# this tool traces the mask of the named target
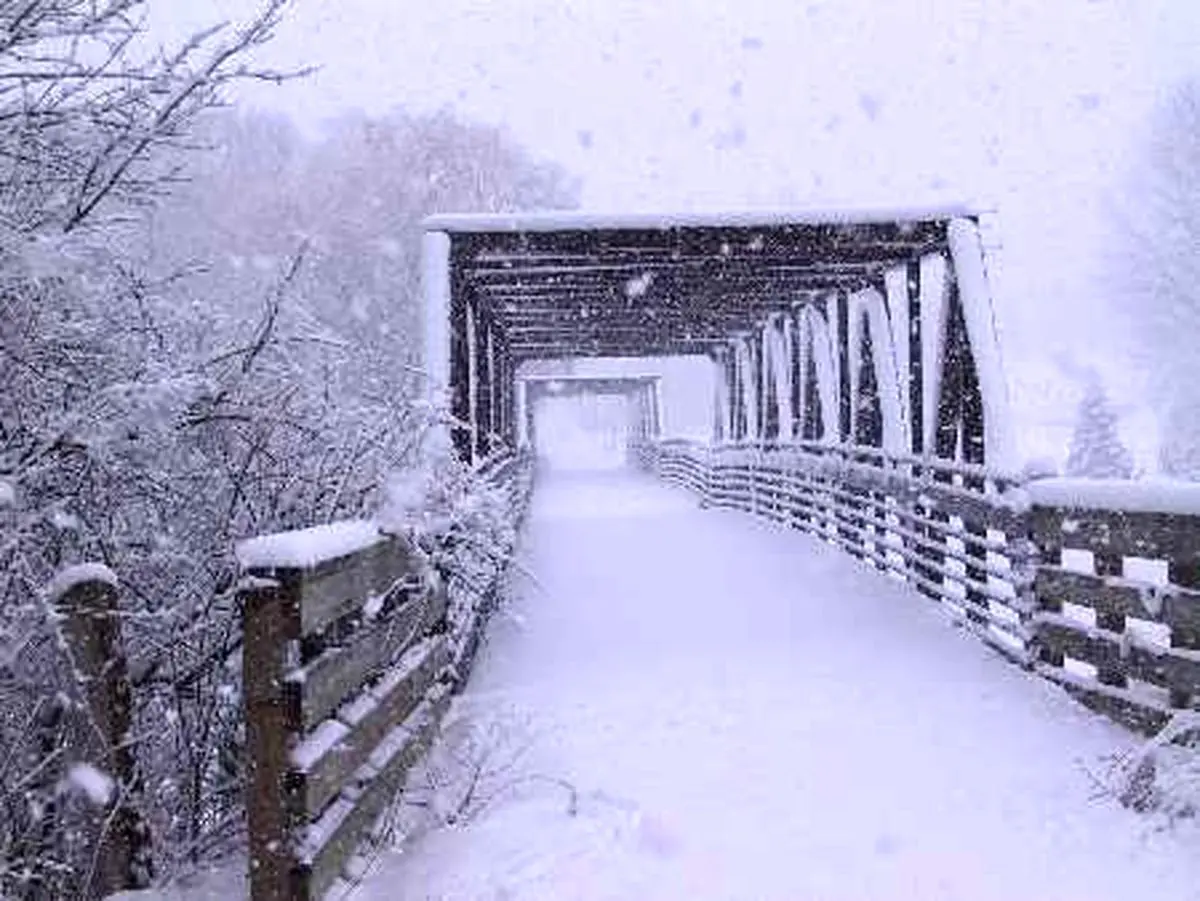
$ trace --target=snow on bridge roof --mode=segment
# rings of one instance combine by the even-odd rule
[[[931,207],[803,209],[624,214],[581,212],[433,216],[425,221],[427,232],[447,234],[457,302],[469,301],[478,316],[497,326],[514,360],[588,356],[648,356],[710,353],[734,334],[752,329],[765,318],[838,291],[847,294],[882,286],[886,271],[913,263],[926,254],[947,252],[951,223],[982,214],[963,204]]]
[[[938,206],[797,208],[624,213],[587,211],[561,211],[525,213],[439,214],[424,219],[424,230],[459,233],[620,230],[691,228],[744,228],[794,225],[859,224],[941,220],[963,217],[972,218],[988,214],[989,210],[966,204],[951,204]]]

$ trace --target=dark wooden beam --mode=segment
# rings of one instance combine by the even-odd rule
[[[579,301],[572,304],[550,305],[543,303],[506,307],[493,311],[496,318],[505,328],[515,328],[532,323],[592,321],[617,323],[690,322],[741,322],[749,318],[764,319],[773,314],[788,312],[794,307],[784,302],[771,302],[748,298],[739,303],[720,307],[676,305],[664,305],[647,307]]]
[[[631,299],[654,298],[682,290],[746,284],[772,288],[793,288],[817,290],[851,284],[869,285],[878,280],[884,270],[907,263],[907,257],[875,265],[846,267],[837,269],[762,265],[726,265],[712,264],[666,267],[653,273],[637,294],[629,289],[646,270],[610,271],[595,271],[580,269],[549,272],[532,269],[485,273],[468,272],[466,278],[481,291],[509,290],[519,294],[534,292],[540,288],[552,291],[583,290],[613,291]]]
[[[918,456],[924,453],[924,436],[925,430],[923,348],[921,309],[921,269],[919,260],[908,263],[906,270],[909,334],[909,397],[911,432],[911,451]]]
[[[756,329],[767,316],[838,293],[842,345],[846,342],[845,295],[875,283],[893,266],[914,267],[922,253],[945,251],[948,224],[943,220],[900,222],[608,228],[568,228],[557,231],[452,232],[452,295],[461,307],[452,310],[452,333],[461,334],[463,304],[468,298],[502,341],[504,365],[495,368],[499,383],[484,402],[495,406],[502,427],[509,401],[503,396],[517,362],[523,359],[605,355],[642,356],[683,353],[706,354],[725,345],[731,333]],[[843,383],[837,417],[845,423],[851,398]],[[452,340],[456,378],[461,374],[461,336]],[[838,348],[845,383],[852,347]],[[649,275],[645,285],[630,282]],[[738,378],[753,378],[749,370]]]
[[[462,275],[458,259],[452,250],[450,276],[450,377],[449,390],[450,412],[454,420],[451,430],[452,442],[456,454],[461,460],[470,461],[472,444],[469,427],[470,413],[469,397],[470,365],[467,331],[467,309],[470,301],[468,296],[470,289]]]
[[[838,384],[839,420],[839,441],[848,442],[851,437],[851,402],[852,404],[850,369],[851,363],[849,341],[849,297],[840,291],[835,300],[837,331],[837,347],[839,375]]]
[[[701,258],[746,259],[784,257],[794,260],[851,260],[914,255],[946,246],[946,223],[942,220],[907,222],[804,224],[764,226],[689,227],[618,229],[570,229],[559,231],[470,233],[456,233],[451,240],[465,248],[472,262],[515,262],[540,255],[589,256],[594,258],[643,259],[657,253],[672,259]]]
[[[468,277],[480,281],[529,276],[555,277],[589,275],[610,280],[631,279],[647,275],[750,271],[788,273],[808,275],[825,274],[834,276],[859,273],[876,274],[881,270],[898,265],[911,258],[908,254],[893,258],[884,257],[846,261],[837,259],[800,262],[784,257],[766,257],[754,259],[694,258],[675,259],[667,258],[632,261],[606,261],[597,259],[568,263],[557,259],[535,258],[505,265],[474,265],[467,268]]]
[[[654,329],[712,331],[728,331],[749,328],[766,318],[773,310],[752,308],[740,312],[691,314],[681,311],[629,311],[623,314],[611,312],[598,313],[578,311],[573,316],[546,311],[538,315],[525,315],[509,318],[505,324],[506,331],[516,334],[532,330],[573,331],[580,329]]]
[[[663,341],[645,340],[609,340],[590,342],[514,343],[512,351],[514,360],[543,359],[556,359],[568,357],[590,357],[603,356],[626,357],[644,357],[682,355],[707,355],[717,340],[699,340],[690,341],[674,340]]]
[[[492,443],[491,436],[492,419],[491,415],[493,395],[488,349],[491,330],[490,315],[487,310],[477,306],[475,310],[475,354],[474,375],[476,403],[475,408],[475,451],[478,459],[486,458],[490,452]]]

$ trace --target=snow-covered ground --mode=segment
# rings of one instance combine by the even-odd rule
[[[528,568],[511,611],[495,621],[479,667],[447,733],[457,742],[474,727],[475,745],[460,755],[482,773],[470,815],[381,859],[354,895],[354,901],[405,899],[883,899],[1179,899],[1200,897],[1200,838],[1189,828],[1170,831],[1097,795],[1095,779],[1133,740],[1047,684],[998,659],[974,639],[949,625],[928,601],[824,545],[734,512],[698,511],[691,496],[633,475],[556,476],[538,488],[528,538]]]

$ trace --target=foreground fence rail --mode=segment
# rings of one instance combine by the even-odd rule
[[[244,686],[248,763],[247,784],[251,901],[318,901],[336,884],[349,860],[400,789],[410,768],[431,744],[454,689],[466,679],[508,548],[494,549],[467,565],[467,576],[442,572],[402,536],[382,534],[373,522],[355,521],[256,539],[239,548],[243,568]],[[483,476],[518,520],[529,496],[531,467],[524,458],[507,457],[489,464]],[[451,613],[464,592],[466,616]]]
[[[1125,509],[1104,509],[1104,497],[1079,498],[1052,481],[1029,486],[1034,503],[1028,522],[1042,562],[1037,571],[1034,592],[1039,605],[1033,620],[1039,641],[1038,670],[1094,705],[1142,729],[1160,728],[1172,710],[1193,707],[1200,691],[1200,517],[1189,511],[1191,488],[1180,488],[1175,497],[1131,489],[1108,499]]]
[[[1144,732],[1158,729],[1177,710],[1193,707],[1200,692],[1200,488],[1062,479],[1029,480],[967,464],[888,453],[876,448],[797,442],[784,445],[733,444],[713,446],[684,441],[643,443],[636,451],[642,466],[699,494],[704,505],[746,511],[813,534],[940,602],[955,620],[1013,660],[1057,682],[1086,704]]]

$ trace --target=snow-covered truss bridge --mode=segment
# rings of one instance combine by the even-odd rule
[[[524,360],[705,354],[721,369],[717,440],[788,440],[792,437],[862,445],[1003,466],[1008,456],[1004,383],[993,327],[977,216],[962,210],[707,217],[443,216],[427,221],[426,254],[430,333],[428,358],[438,385],[449,390],[458,452],[467,458],[487,454],[496,440],[515,442],[518,436],[517,369]]]
[[[401,537],[354,525],[333,536],[336,554],[312,558],[312,536],[274,537],[251,548],[245,625],[254,901],[317,899],[338,881],[358,842],[426,748],[477,659],[484,661],[443,739],[485,755],[514,728],[497,722],[463,739],[474,714],[520,704],[566,733],[536,746],[529,770],[475,759],[468,792],[450,806],[456,823],[532,785],[567,795],[566,815],[592,824],[568,828],[540,807],[507,813],[415,856],[393,859],[363,889],[362,899],[405,897],[400,884],[437,897],[1126,897],[1134,884],[1170,894],[1195,876],[1168,851],[1122,870],[1139,841],[1119,803],[1094,816],[1085,811],[1094,785],[1074,755],[1127,751],[1130,737],[1075,703],[1068,693],[1134,728],[1153,729],[1194,704],[1200,689],[1200,494],[1018,473],[979,213],[964,209],[669,217],[441,216],[426,221],[427,362],[433,402],[444,407],[443,450],[477,467],[505,514],[520,523],[534,487],[527,541],[534,581],[514,589],[521,628],[494,620],[499,639],[477,658],[480,636],[498,601],[493,557],[444,591]],[[533,407],[548,394],[617,394],[630,400],[629,452],[643,471],[591,481],[532,477]],[[545,360],[686,356],[708,360],[714,386],[708,439],[683,441],[665,432],[671,398],[654,376],[623,371],[545,375]],[[670,862],[662,870],[623,856],[630,849]],[[669,811],[669,823],[644,816],[647,798]],[[1145,805],[1145,778],[1119,800]],[[621,847],[596,853],[600,832]]]
[[[1200,646],[1191,591],[1200,586],[1200,541],[1188,502],[1150,490],[1030,478],[1016,472],[1013,429],[989,282],[983,215],[966,208],[936,210],[839,211],[711,216],[600,217],[583,215],[443,216],[427,220],[425,249],[431,373],[436,395],[449,404],[454,451],[468,461],[530,440],[530,397],[541,385],[521,377],[523,363],[560,358],[701,355],[715,368],[712,436],[698,445],[673,444],[660,433],[661,390],[629,388],[640,404],[630,444],[643,465],[697,489],[707,504],[750,510],[812,532],[934,597],[979,636],[1024,666],[1032,666],[1128,721],[1154,723],[1192,701],[1200,674],[1190,649]]]

